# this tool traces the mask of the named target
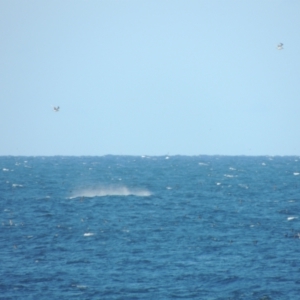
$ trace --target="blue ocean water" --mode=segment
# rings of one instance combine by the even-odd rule
[[[300,299],[300,157],[169,156],[156,157],[120,156],[86,157],[0,157],[0,251],[1,255],[0,280],[0,299],[234,299]]]

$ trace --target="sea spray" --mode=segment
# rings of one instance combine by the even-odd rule
[[[130,188],[126,186],[122,186],[110,185],[109,186],[103,185],[99,185],[101,186],[82,188],[77,190],[71,195],[70,199],[81,197],[86,197],[90,198],[95,197],[116,196],[131,196],[129,195],[140,197],[146,197],[151,196],[151,192],[148,190],[144,188]]]

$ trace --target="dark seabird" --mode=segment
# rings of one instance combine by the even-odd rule
[[[278,51],[279,50],[282,50],[283,48],[283,43],[279,43],[277,46]]]
[[[54,111],[57,112],[59,111],[60,107],[58,105],[57,107],[53,107]]]

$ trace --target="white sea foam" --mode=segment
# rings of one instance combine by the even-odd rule
[[[93,236],[95,234],[93,233],[84,233],[84,236]]]
[[[146,197],[151,196],[151,192],[150,191],[146,189],[136,188],[129,188],[125,186],[99,186],[95,187],[87,188],[80,189],[74,192],[70,198],[70,199],[77,198],[86,197],[90,198],[95,197],[116,196],[127,196],[131,195],[141,197]]]
[[[242,188],[248,189],[248,186],[245,184],[237,184]]]
[[[292,173],[296,176],[300,174],[300,173],[296,172]]]
[[[76,285],[77,288],[82,289],[86,289],[88,287],[84,285]]]
[[[286,219],[289,221],[299,218],[298,217],[292,216],[291,216]]]
[[[12,187],[23,187],[23,185],[19,184],[12,184]]]
[[[9,171],[9,169],[4,168],[1,170],[5,171]]]

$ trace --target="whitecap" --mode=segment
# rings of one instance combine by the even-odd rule
[[[83,237],[84,236],[93,236],[95,234],[93,233],[84,233]]]
[[[248,186],[245,184],[240,184],[238,185],[242,188],[248,189]]]
[[[289,221],[299,218],[298,217],[292,216],[291,216],[286,219]]]
[[[12,184],[12,187],[23,187],[23,185],[19,184]]]
[[[7,172],[8,170],[9,172],[9,169],[3,168],[2,170]]]
[[[296,172],[292,173],[296,176],[300,174],[300,173]]]

